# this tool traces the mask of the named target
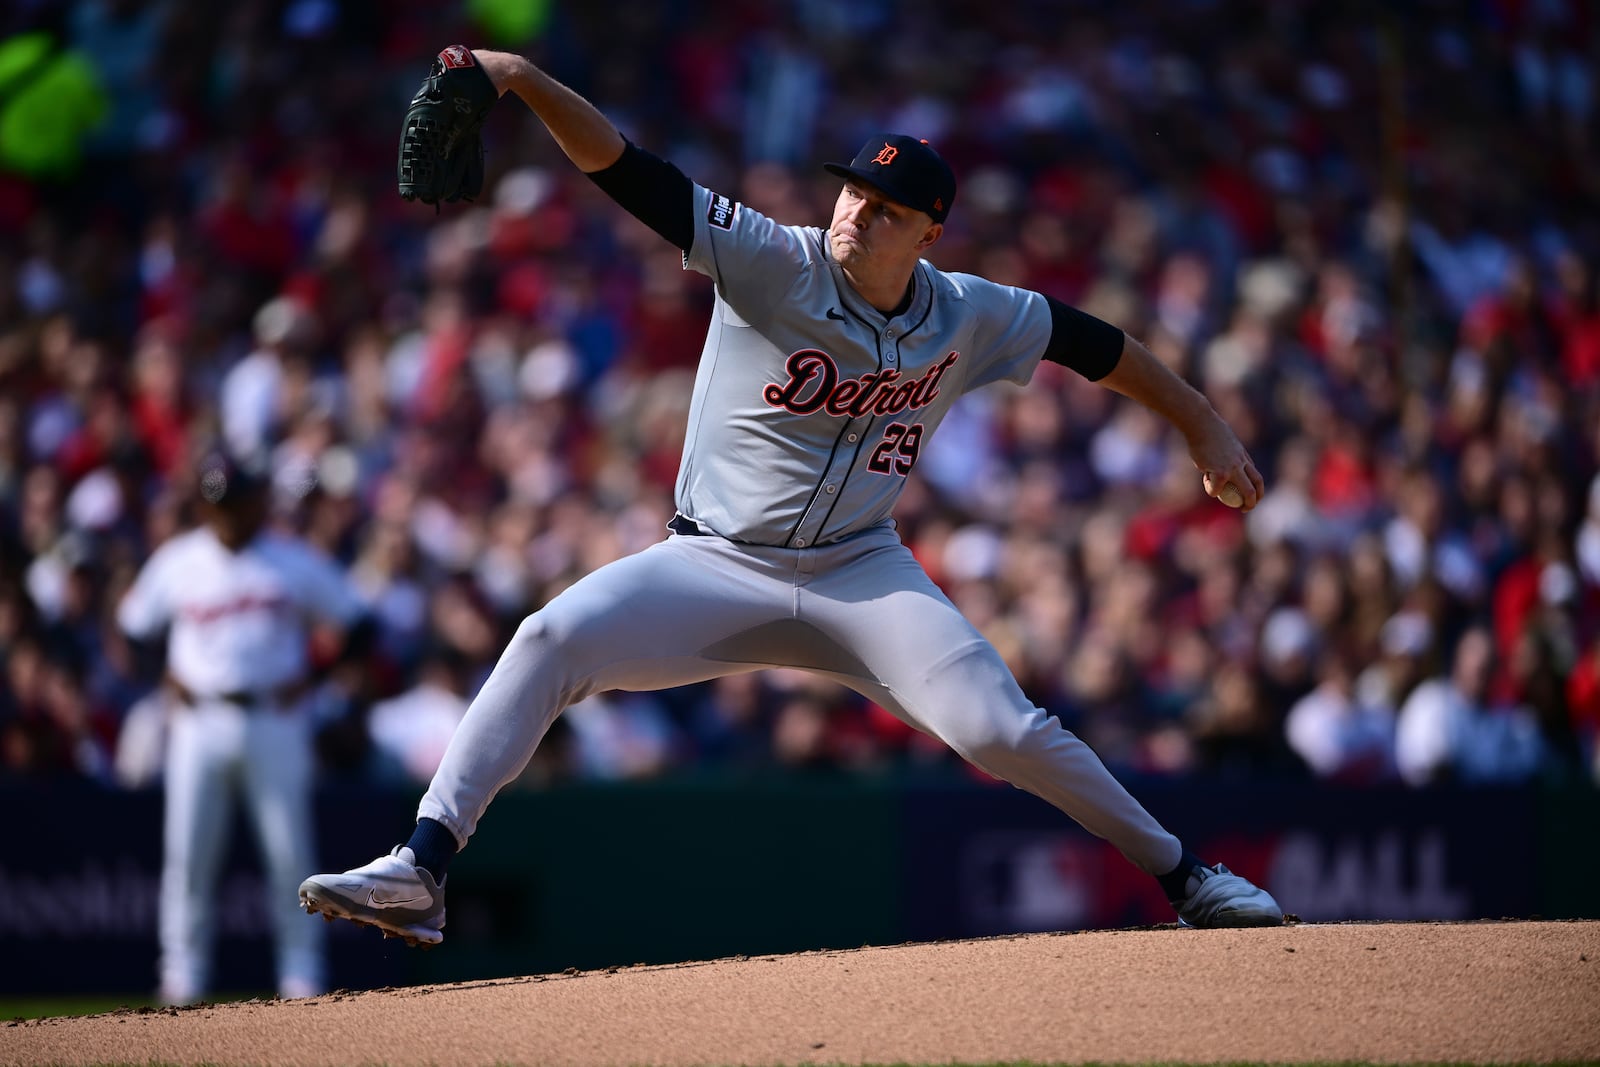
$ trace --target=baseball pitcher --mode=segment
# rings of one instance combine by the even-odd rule
[[[305,909],[372,925],[415,946],[442,940],[445,870],[499,789],[519,774],[557,714],[594,691],[664,688],[767,667],[798,668],[838,680],[945,743],[977,766],[1051,803],[1159,879],[1183,923],[1201,927],[1279,924],[1283,915],[1271,896],[1221,865],[1207,866],[1157,823],[1077,737],[1026,698],[999,655],[932,582],[897,535],[891,512],[923,448],[959,396],[995,381],[1027,382],[1042,359],[1058,362],[1157,411],[1182,431],[1209,493],[1248,509],[1261,498],[1263,481],[1238,439],[1205,399],[1121,330],[1044,295],[934,268],[923,257],[940,238],[957,193],[953,172],[929,143],[904,135],[874,136],[848,164],[826,164],[842,184],[828,227],[782,226],[627,141],[597,109],[520,56],[452,47],[442,52],[408,116],[400,167],[401,193],[431,202],[469,197],[481,179],[475,123],[493,99],[510,90],[535,112],[572,162],[618,203],[684,252],[684,264],[715,282],[715,301],[696,380],[676,491],[677,512],[666,540],[590,574],[523,622],[453,736],[407,843],[362,868],[308,878],[299,889]],[[414,140],[411,129],[432,123],[427,139]]]
[[[307,626],[317,619],[346,630],[346,648],[359,648],[362,607],[341,571],[303,542],[264,529],[271,487],[265,477],[219,453],[204,460],[199,481],[203,524],[162,544],[147,561],[118,606],[118,625],[139,643],[166,637],[166,684],[171,701],[164,781],[164,854],[159,898],[160,998],[170,1004],[200,1000],[210,985],[216,904],[215,884],[227,847],[235,794],[242,795],[262,850],[276,943],[279,993],[286,998],[318,995],[325,986],[319,931],[307,928],[289,893],[315,862],[310,802],[315,767],[310,716],[303,704],[308,693]]]

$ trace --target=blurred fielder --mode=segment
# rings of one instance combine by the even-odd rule
[[[227,849],[235,794],[242,795],[256,833],[266,869],[280,996],[315,996],[325,988],[320,932],[302,921],[293,901],[293,888],[316,864],[310,804],[315,766],[311,717],[304,703],[310,689],[308,626],[316,620],[346,630],[346,650],[353,653],[362,642],[361,606],[341,571],[307,544],[264,529],[271,497],[267,478],[217,453],[205,460],[199,477],[201,524],[157,547],[119,604],[118,623],[129,636],[144,644],[166,635],[166,686],[172,701],[165,769],[164,849],[159,906],[160,996],[165,1003],[190,1003],[202,998],[210,986],[216,922],[216,880]]]

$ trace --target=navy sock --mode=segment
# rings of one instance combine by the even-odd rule
[[[456,839],[451,831],[438,821],[424,817],[418,820],[416,827],[407,844],[416,856],[416,865],[428,871],[438,884],[443,884],[449,862],[458,850]]]
[[[1178,902],[1188,898],[1188,881],[1191,873],[1195,867],[1204,866],[1201,860],[1185,848],[1178,864],[1171,872],[1156,876],[1170,902]]]

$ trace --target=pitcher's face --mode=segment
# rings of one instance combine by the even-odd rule
[[[937,240],[943,228],[926,214],[889,199],[880,191],[863,183],[847,181],[839,193],[829,230],[830,250],[837,261],[845,267],[883,269],[913,264],[920,258],[923,251]]]

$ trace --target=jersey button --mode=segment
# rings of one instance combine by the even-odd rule
[[[807,540],[803,538],[800,538],[795,541],[796,548],[804,548],[808,544]]]
[[[847,438],[848,442],[855,443],[858,439],[858,434],[854,433],[850,433]]]
[[[831,494],[836,493],[836,486],[833,484],[828,484],[825,488],[826,493]]]

